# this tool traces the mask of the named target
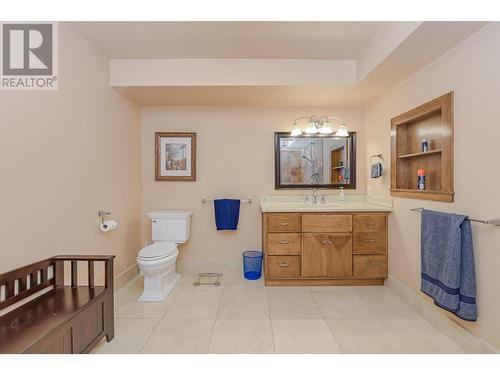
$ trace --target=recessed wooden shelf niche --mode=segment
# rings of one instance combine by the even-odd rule
[[[453,113],[453,92],[446,94],[396,117],[391,120],[391,195],[398,197],[453,202],[454,195],[453,180],[453,144],[454,140]],[[416,172],[420,169],[425,170],[425,190],[417,190],[418,177]],[[428,152],[422,152],[422,139],[428,140]]]

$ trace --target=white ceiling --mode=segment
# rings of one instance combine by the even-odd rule
[[[370,39],[385,26],[388,22],[71,22],[70,24],[111,59],[158,59],[181,58],[267,58],[290,59],[356,59]]]
[[[484,26],[487,22],[70,22],[72,26],[98,48],[110,59],[110,84],[139,105],[150,106],[173,105],[255,105],[259,106],[286,105],[362,105],[434,60]]]
[[[367,101],[370,96],[370,92],[353,88],[342,88],[299,86],[188,86],[140,86],[115,88],[140,106],[162,106],[166,105],[173,106],[193,105],[214,106],[289,106],[355,106]]]

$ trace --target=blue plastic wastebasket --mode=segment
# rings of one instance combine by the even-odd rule
[[[261,278],[262,266],[262,251],[250,250],[243,252],[243,265],[244,275],[245,279],[250,280],[256,280]]]

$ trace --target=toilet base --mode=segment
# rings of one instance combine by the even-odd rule
[[[143,302],[163,302],[181,277],[181,275],[174,272],[175,273],[171,274],[166,278],[163,276],[159,286],[155,276],[150,278],[146,276],[144,280],[144,291],[138,299],[138,301]]]
[[[144,275],[144,287],[142,295],[140,296],[138,300],[144,302],[160,302],[164,300],[181,277],[181,275],[176,272],[176,261],[178,254],[178,249],[175,253],[167,257],[157,261],[144,261],[138,258],[138,263],[141,275]]]

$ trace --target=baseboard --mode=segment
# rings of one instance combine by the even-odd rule
[[[487,354],[500,353],[497,349],[482,339],[475,336],[464,327],[459,324],[451,314],[435,306],[427,296],[414,291],[389,274],[385,284],[389,288],[436,328],[462,348],[466,353],[483,354]]]
[[[114,279],[114,290],[115,292],[125,285],[127,283],[136,276],[137,276],[139,272],[139,268],[137,264],[138,263],[135,263],[124,271]]]
[[[487,342],[483,340],[482,341],[482,354],[500,354],[500,350],[498,350],[491,345]]]

